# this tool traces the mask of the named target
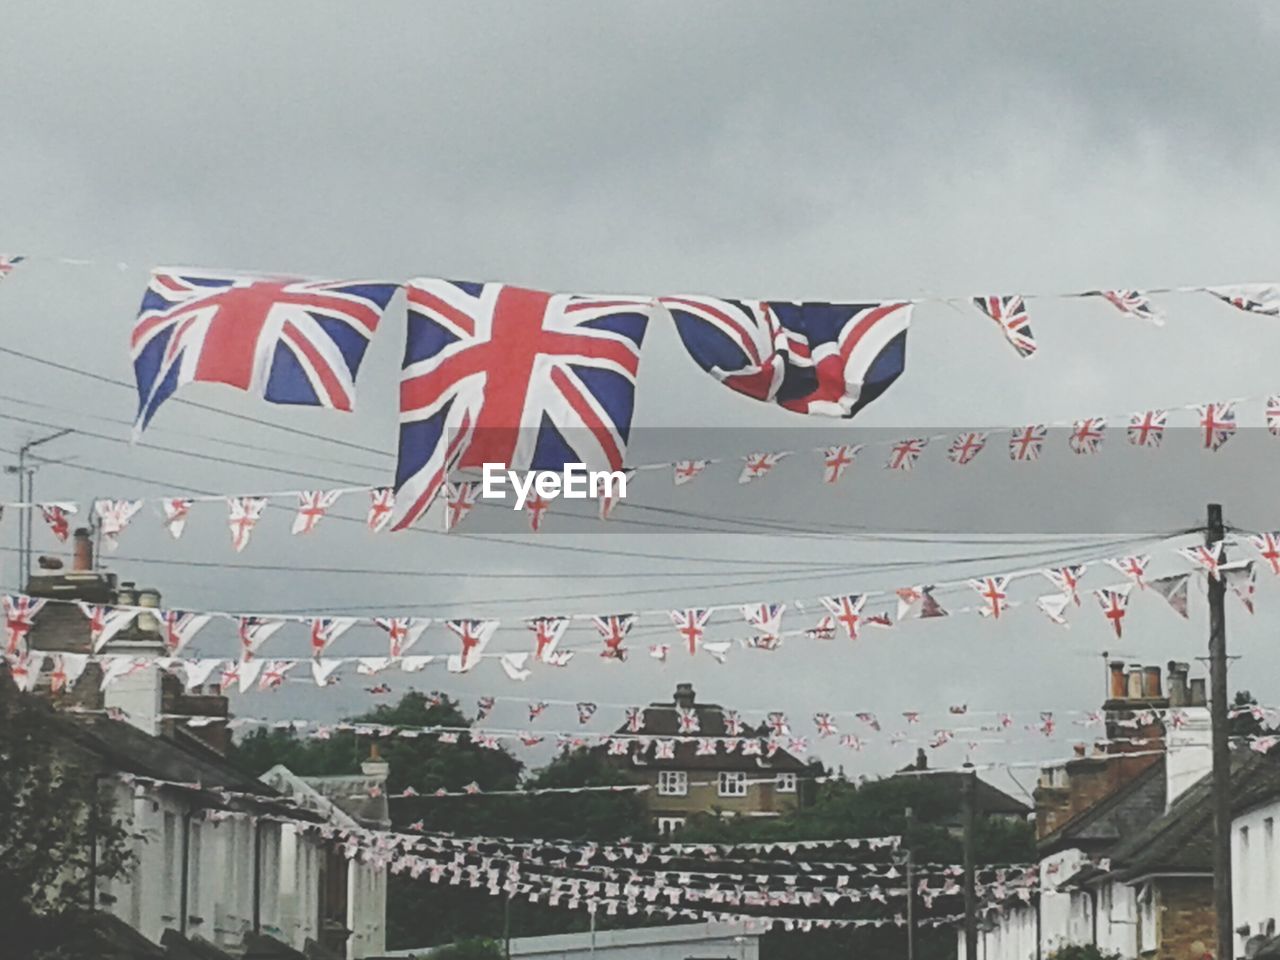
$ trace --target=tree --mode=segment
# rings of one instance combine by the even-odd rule
[[[0,669],[0,924],[7,946],[25,946],[25,956],[63,960],[98,958],[99,953],[92,941],[93,918],[87,909],[92,875],[101,878],[118,876],[132,865],[124,827],[115,819],[107,792],[100,789],[96,770],[57,736],[60,722],[47,702],[18,691],[5,670]],[[96,847],[96,863],[90,852]]]

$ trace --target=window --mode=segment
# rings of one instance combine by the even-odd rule
[[[780,773],[776,779],[776,790],[780,793],[797,793],[797,775],[794,773]]]
[[[746,776],[745,772],[739,771],[724,771],[719,774],[718,785],[718,792],[720,797],[741,797],[746,796],[747,791]]]
[[[688,792],[688,776],[686,771],[678,770],[665,770],[659,772],[658,785],[658,794],[665,796],[685,796]]]
[[[657,826],[659,834],[663,836],[669,836],[683,828],[687,818],[679,817],[659,817],[657,820]]]

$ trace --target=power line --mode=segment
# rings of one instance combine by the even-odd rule
[[[272,429],[389,458],[394,456],[386,451],[339,439],[331,436],[277,424],[267,420],[233,412],[179,397],[171,397],[171,402],[183,405]],[[121,388],[134,392],[136,388],[127,382],[27,353],[8,347],[0,346],[1,353]]]

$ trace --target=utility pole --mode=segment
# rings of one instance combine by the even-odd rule
[[[1210,700],[1212,729],[1212,788],[1215,832],[1213,858],[1214,880],[1214,901],[1217,930],[1216,960],[1230,960],[1234,956],[1233,937],[1231,830],[1231,761],[1228,724],[1228,692],[1225,611],[1225,578],[1220,574],[1208,577],[1207,588],[1209,615]],[[1225,539],[1221,504],[1211,503],[1207,507],[1206,545],[1212,548]],[[1224,547],[1221,560],[1226,561]]]
[[[961,784],[962,813],[963,817],[963,886],[965,917],[964,922],[965,944],[965,960],[977,960],[977,919],[975,881],[975,855],[974,850],[976,771],[971,771],[964,775]]]
[[[908,806],[905,811],[906,824],[905,829],[905,872],[906,894],[906,931],[907,945],[906,960],[915,960],[915,886],[911,843],[914,821],[914,809]]]

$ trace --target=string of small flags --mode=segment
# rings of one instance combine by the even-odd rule
[[[738,484],[748,484],[768,476],[785,458],[817,455],[824,484],[837,484],[853,466],[880,449],[885,469],[901,473],[914,469],[923,453],[945,443],[947,460],[964,467],[989,447],[997,433],[1007,432],[1008,459],[1017,462],[1036,462],[1042,457],[1051,429],[1068,429],[1067,445],[1075,455],[1098,454],[1110,425],[1124,424],[1126,440],[1134,447],[1161,448],[1172,414],[1195,411],[1198,442],[1205,449],[1216,452],[1241,428],[1235,409],[1240,405],[1265,400],[1265,426],[1272,435],[1280,438],[1280,393],[1265,396],[1175,405],[1122,414],[1081,417],[1070,420],[950,433],[933,433],[891,441],[834,444],[790,450],[758,451],[739,458],[705,458],[639,465],[623,471],[629,479],[641,471],[669,471],[676,486],[688,484],[714,464],[736,463]],[[163,526],[175,540],[181,538],[196,504],[225,504],[230,542],[236,553],[246,549],[269,503],[284,501],[295,509],[290,531],[294,536],[312,533],[343,496],[365,494],[365,526],[375,533],[386,530],[395,511],[395,493],[391,487],[371,485],[323,489],[297,489],[254,494],[173,495],[95,500],[89,506],[89,515],[97,520],[105,549],[115,551],[122,535],[146,503],[153,503]],[[80,515],[80,504],[70,500],[0,502],[0,509],[37,511],[59,543],[68,540],[74,518]],[[481,483],[464,480],[445,484],[441,526],[445,532],[456,530],[480,501]],[[534,495],[524,505],[532,531],[540,532],[553,501]],[[616,484],[599,490],[598,513],[600,520],[608,520],[622,500]]]
[[[447,618],[441,625],[455,644],[456,654],[409,654],[435,620],[425,617],[343,617],[199,612],[121,604],[98,604],[17,594],[0,596],[5,618],[4,651],[11,658],[22,656],[39,612],[49,603],[75,603],[88,619],[91,649],[100,653],[119,632],[141,617],[159,634],[168,658],[178,657],[197,634],[216,618],[235,625],[241,665],[255,661],[264,643],[289,624],[302,625],[309,633],[312,671],[318,685],[325,685],[339,667],[352,663],[369,675],[394,667],[412,673],[438,662],[454,673],[466,673],[484,659],[497,659],[510,680],[528,679],[531,663],[564,667],[577,652],[594,649],[605,659],[624,662],[633,650],[625,642],[641,618],[655,617],[672,625],[671,641],[649,644],[648,656],[664,663],[675,648],[683,647],[691,654],[704,652],[723,663],[734,643],[705,636],[715,614],[736,614],[753,633],[738,642],[745,648],[772,652],[790,637],[833,641],[839,634],[856,641],[864,627],[890,628],[905,620],[937,619],[971,613],[997,621],[1022,603],[1009,595],[1010,584],[1031,577],[1047,578],[1057,589],[1036,599],[1035,606],[1054,623],[1066,626],[1068,609],[1082,605],[1081,577],[1100,561],[1125,576],[1127,581],[1093,589],[1091,596],[1116,635],[1121,637],[1132,590],[1161,597],[1180,617],[1187,618],[1189,573],[1150,577],[1151,553],[1089,560],[1059,567],[1039,567],[910,587],[794,601],[797,613],[819,608],[817,623],[801,629],[784,630],[785,601],[604,614],[534,615],[520,620],[531,639],[531,650],[488,654],[487,648],[503,621],[495,618]],[[1251,613],[1256,599],[1256,564],[1251,560],[1224,561],[1227,540],[1216,544],[1169,548],[1197,571],[1213,578],[1221,575]],[[356,625],[380,630],[388,642],[385,656],[329,657],[329,646]],[[1251,546],[1274,573],[1280,574],[1280,534],[1269,532],[1250,536]],[[946,609],[937,594],[955,588],[976,592],[980,605]],[[601,646],[570,646],[562,642],[571,624],[594,628]],[[892,598],[896,608],[868,612],[869,601]],[[224,658],[202,658],[205,681]],[[243,668],[236,680],[246,692],[258,676],[258,666],[246,682]],[[306,660],[279,660],[289,670]]]

